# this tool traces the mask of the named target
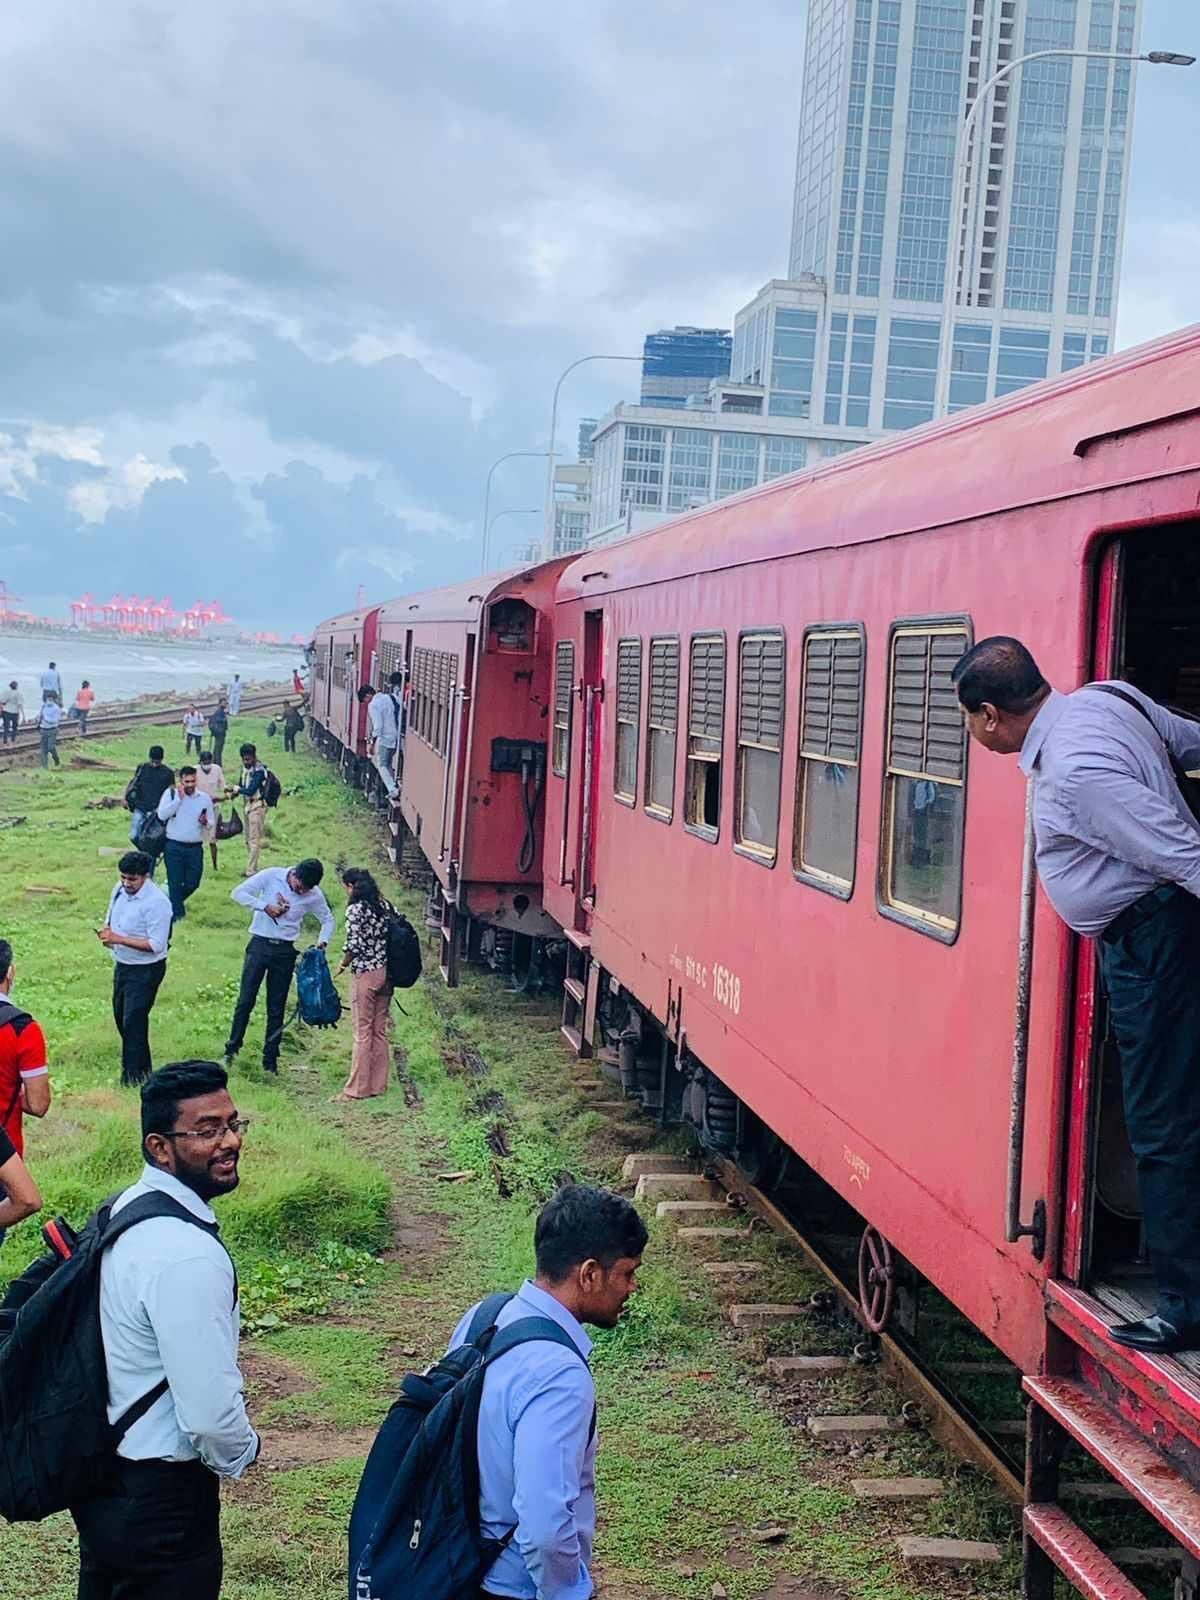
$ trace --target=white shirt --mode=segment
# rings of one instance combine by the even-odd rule
[[[211,827],[214,820],[212,800],[208,794],[198,792],[189,796],[174,788],[168,788],[161,797],[157,809],[158,817],[167,824],[166,835],[168,840],[180,843],[195,844],[203,842],[206,827]]]
[[[186,713],[183,724],[186,732],[191,735],[202,735],[205,730],[206,724],[204,716],[199,711]]]
[[[39,712],[39,726],[46,727],[56,727],[62,722],[64,713],[63,708],[53,701],[43,702]]]
[[[398,728],[395,704],[390,694],[378,691],[370,700],[368,708],[368,715],[373,738],[382,746],[390,747],[398,745]]]
[[[129,896],[119,882],[111,896],[106,921],[113,930],[128,936],[148,940],[153,948],[148,952],[120,945],[108,947],[116,962],[123,964],[151,964],[166,957],[170,935],[172,914],[170,901],[165,892],[148,878],[136,895]]]
[[[48,668],[40,676],[40,686],[43,692],[50,691],[61,693],[61,676],[57,670]]]
[[[236,715],[240,710],[240,704],[243,686],[240,681],[235,681],[229,687],[226,697],[228,705],[228,710],[231,715]]]
[[[4,689],[0,694],[0,709],[20,716],[24,715],[24,706],[22,694],[19,689]]]
[[[127,1460],[200,1461],[221,1477],[239,1478],[256,1458],[260,1443],[246,1412],[243,1381],[237,1362],[241,1318],[233,1266],[223,1245],[214,1236],[177,1218],[146,1219],[116,1241],[101,1259],[100,1318],[109,1384],[108,1420],[115,1422],[136,1400],[166,1378],[170,1389],[128,1431],[117,1452]],[[135,1198],[154,1191],[165,1193],[203,1221],[216,1222],[212,1209],[174,1176],[147,1165],[139,1181],[115,1199],[114,1214]]]
[[[335,928],[334,916],[320,887],[298,894],[288,883],[289,868],[271,867],[258,872],[232,890],[231,898],[237,903],[255,910],[250,929],[252,935],[277,941],[294,942],[307,915],[314,915],[320,923],[322,941],[328,945],[333,936]],[[288,903],[288,909],[276,919],[267,916],[262,908],[275,901],[278,896]]]

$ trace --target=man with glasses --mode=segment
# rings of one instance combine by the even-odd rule
[[[143,851],[126,852],[118,861],[119,881],[111,894],[104,926],[96,931],[101,943],[109,948],[114,959],[113,1016],[122,1041],[122,1083],[128,1086],[144,1082],[153,1071],[149,1040],[149,1017],[165,974],[172,921],[171,901],[152,880],[153,859]]]
[[[143,1175],[113,1201],[113,1214],[144,1195],[166,1196],[176,1214],[146,1218],[120,1236],[104,1254],[100,1274],[100,1319],[109,1385],[108,1417],[113,1424],[147,1395],[154,1399],[127,1428],[117,1447],[116,1480],[112,1492],[72,1508],[80,1541],[80,1600],[219,1600],[223,1565],[219,1520],[219,1479],[239,1479],[256,1460],[262,1445],[247,1415],[238,1358],[240,1319],[236,1271],[220,1237],[210,1201],[237,1188],[245,1123],[229,1094],[227,1073],[213,1061],[191,1060],[167,1065],[149,1078],[141,1090]]]

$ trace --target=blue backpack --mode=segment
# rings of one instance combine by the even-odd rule
[[[455,1600],[475,1593],[516,1529],[499,1539],[484,1537],[479,1522],[478,1420],[485,1372],[492,1362],[523,1343],[540,1340],[556,1342],[584,1359],[566,1331],[548,1318],[530,1316],[496,1330],[495,1319],[513,1295],[503,1292],[488,1296],[477,1309],[464,1343],[421,1374],[408,1375],[372,1446],[353,1507],[349,1531],[349,1600],[399,1600],[408,1595],[424,1600]]]
[[[332,1027],[339,1021],[343,1005],[336,990],[324,951],[316,946],[304,950],[299,959],[296,971],[296,982],[299,1019],[308,1025],[318,1027]]]

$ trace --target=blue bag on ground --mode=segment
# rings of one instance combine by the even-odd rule
[[[515,1530],[499,1540],[483,1536],[479,1524],[478,1418],[486,1366],[516,1346],[536,1340],[555,1341],[583,1358],[565,1330],[547,1318],[526,1317],[496,1331],[495,1319],[512,1294],[498,1292],[481,1302],[464,1343],[422,1374],[407,1374],[371,1449],[353,1507],[349,1533],[349,1600],[455,1600],[474,1594]]]
[[[296,982],[299,1018],[309,1026],[332,1027],[339,1021],[343,1005],[336,990],[324,951],[316,946],[306,950],[300,955],[296,970]]]

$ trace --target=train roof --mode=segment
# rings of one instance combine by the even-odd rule
[[[557,599],[562,602],[799,553],[857,545],[968,520],[1093,489],[1129,474],[1113,447],[1136,430],[1200,411],[1200,324],[982,406],[882,440],[809,469],[706,506],[636,536],[578,555],[561,576]],[[1173,460],[1173,470],[1200,466],[1200,453],[1191,461]]]
[[[348,628],[358,629],[373,611],[379,609],[378,604],[355,609],[323,620],[314,626],[313,638],[324,632],[330,632]]]
[[[516,567],[475,577],[453,585],[400,597],[383,604],[380,609],[380,624],[443,621],[473,622],[486,604],[507,594],[518,594],[524,585],[532,585],[543,571],[553,571],[568,564],[570,557],[558,557],[551,561],[525,567]]]

